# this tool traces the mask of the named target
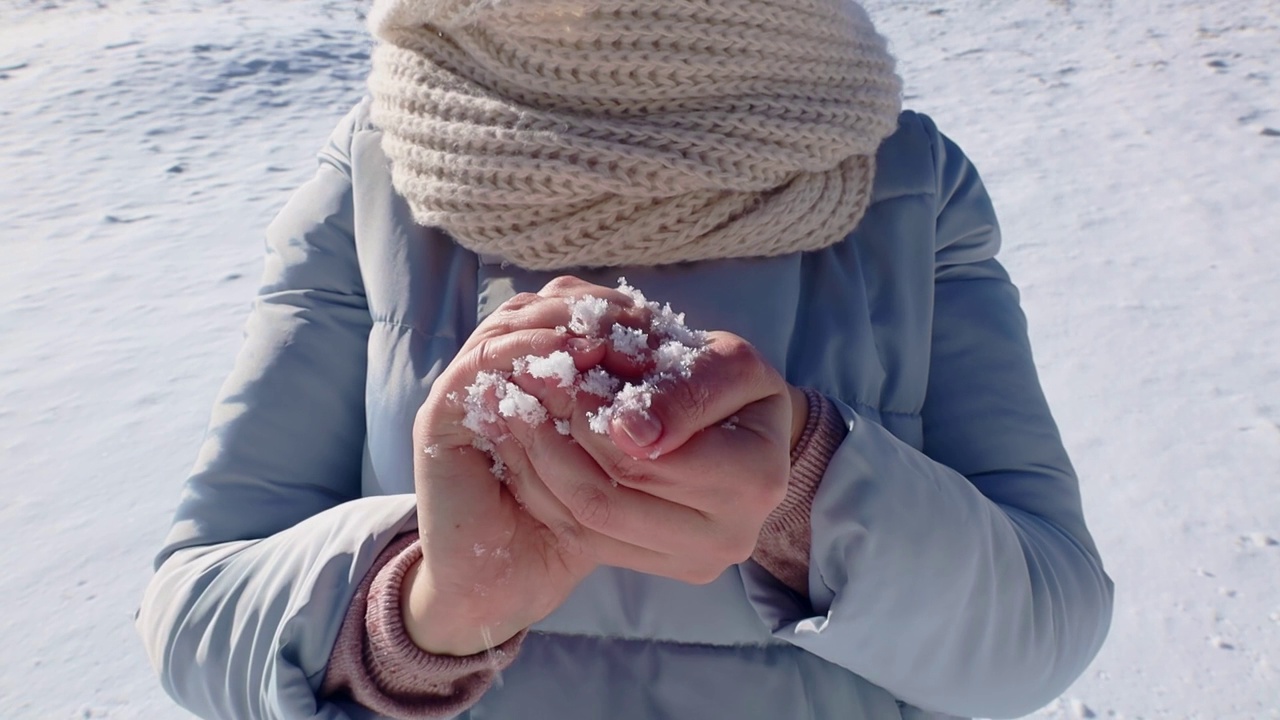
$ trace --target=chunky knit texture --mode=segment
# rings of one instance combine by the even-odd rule
[[[535,271],[585,266],[655,265],[718,258],[770,256],[826,247],[843,239],[860,220],[869,202],[877,146],[894,130],[900,106],[900,85],[891,56],[862,8],[850,0],[376,0],[369,21],[378,41],[370,81],[373,122],[382,129],[396,189],[409,203],[417,223],[443,228],[465,247]]]

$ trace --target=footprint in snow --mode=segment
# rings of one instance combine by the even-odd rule
[[[116,224],[130,224],[149,219],[155,216],[151,215],[146,215],[135,217],[125,217],[109,214],[104,216],[104,220],[109,223]]]
[[[1260,548],[1280,546],[1280,541],[1261,532],[1255,532],[1247,535],[1239,536],[1239,544],[1244,545],[1252,545]]]
[[[29,64],[26,62],[20,62],[18,63],[4,66],[0,66],[0,80],[8,79],[11,77],[10,73],[27,68]]]
[[[1096,713],[1087,705],[1082,700],[1072,698],[1068,703],[1069,709],[1069,717],[1075,720],[1087,720],[1096,717]]]

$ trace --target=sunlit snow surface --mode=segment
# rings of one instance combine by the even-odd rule
[[[1280,274],[1280,12],[1270,0],[1200,3],[1025,0],[875,1],[868,6],[901,59],[910,106],[931,115],[977,162],[994,196],[1007,237],[1003,258],[1020,285],[1046,390],[1083,480],[1086,511],[1120,595],[1109,644],[1076,686],[1037,716],[1119,718],[1280,718]],[[314,154],[338,118],[361,96],[368,46],[354,3],[334,0],[0,2],[0,549],[0,718],[182,718],[154,681],[131,626],[133,611],[196,449],[216,388],[230,367],[260,266],[262,230],[290,191],[311,173]]]

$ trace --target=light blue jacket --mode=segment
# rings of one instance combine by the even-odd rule
[[[812,511],[811,609],[752,562],[733,568],[709,586],[695,586],[615,569],[599,570],[529,636],[516,662],[468,715],[476,720],[848,719],[1023,715],[1050,701],[1086,668],[1107,633],[1114,592],[1083,520],[1077,482],[1038,383],[1016,290],[995,258],[1000,238],[991,204],[974,168],[926,117],[907,112],[880,151],[873,203],[857,230],[845,241],[819,252],[774,258],[572,273],[609,286],[622,274],[647,294],[687,312],[691,326],[732,331],[751,341],[793,384],[817,389],[836,400],[850,431],[824,476]],[[264,283],[247,325],[245,345],[213,411],[211,426],[140,609],[137,626],[166,690],[194,713],[209,718],[368,718],[368,710],[316,697],[338,628],[357,583],[393,537],[415,529],[410,427],[428,389],[480,319],[517,291],[537,291],[553,274],[520,271],[462,249],[441,232],[418,227],[391,186],[387,162],[363,104],[333,134],[314,178],[299,190],[269,229]]]

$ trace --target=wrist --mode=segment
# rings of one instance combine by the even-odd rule
[[[423,560],[419,559],[406,573],[401,588],[401,610],[406,633],[416,646],[425,652],[436,655],[465,657],[487,651],[502,644],[517,635],[524,627],[500,623],[488,626],[467,615],[468,601],[460,598],[450,599],[441,597],[430,584]]]

